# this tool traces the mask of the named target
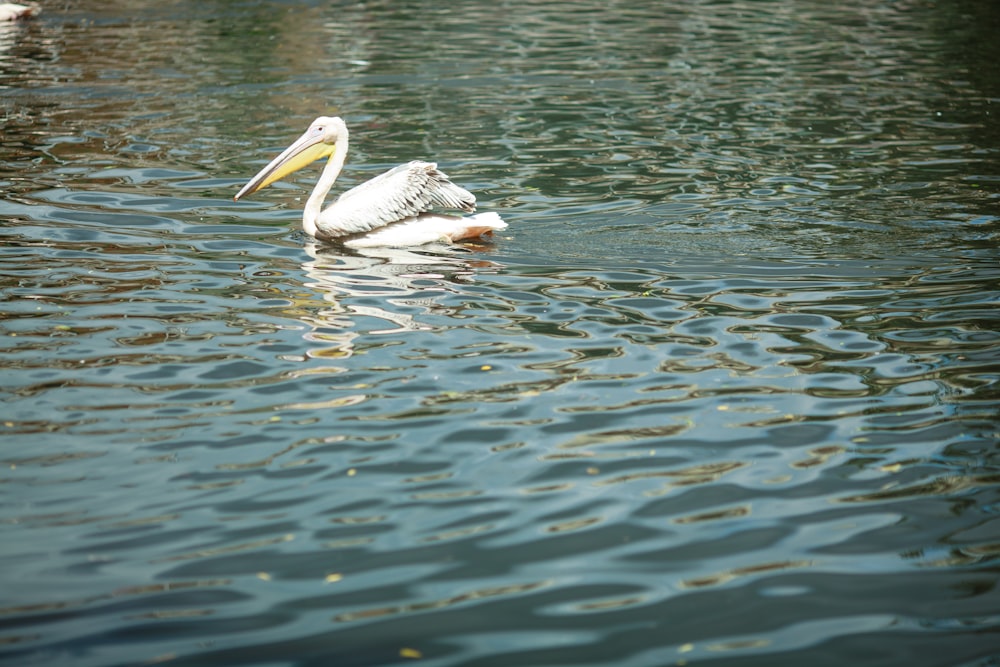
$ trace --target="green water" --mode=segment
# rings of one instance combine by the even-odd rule
[[[1000,658],[998,454],[1000,91],[994,3],[820,2],[550,3],[94,2],[48,3],[36,21],[0,26],[0,528],[0,660],[17,665],[693,665],[995,665]],[[343,188],[410,159],[431,159],[511,226],[483,243],[361,253],[315,244],[297,229],[318,166],[235,204],[231,196],[318,115],[343,115],[353,134]]]

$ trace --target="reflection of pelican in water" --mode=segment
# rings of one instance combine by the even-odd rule
[[[36,4],[25,5],[12,3],[0,3],[0,21],[11,21],[24,18],[28,18],[34,16],[40,12],[40,7]]]
[[[338,240],[350,247],[412,246],[441,241],[455,241],[474,238],[493,231],[505,229],[508,225],[495,213],[483,213],[467,217],[431,213],[438,210],[474,211],[476,199],[470,192],[456,185],[433,163],[415,161],[397,167],[345,192],[325,210],[321,210],[323,201],[342,170],[348,149],[348,129],[340,117],[320,117],[315,120],[304,134],[249,181],[235,197],[236,201],[321,158],[329,156],[329,160],[305,205],[303,227],[307,233],[321,240]]]
[[[449,313],[451,309],[440,302],[448,293],[461,293],[464,285],[474,282],[477,273],[498,271],[502,266],[488,260],[478,259],[466,252],[417,253],[411,250],[385,247],[365,249],[351,255],[316,243],[306,243],[304,248],[310,257],[302,266],[310,280],[306,286],[318,291],[328,306],[322,309],[304,308],[296,315],[312,329],[304,335],[305,339],[321,345],[307,352],[311,357],[342,358],[353,356],[358,345],[377,347],[383,343],[377,337],[384,335],[397,335],[408,331],[435,330],[433,323],[421,321],[424,313]]]

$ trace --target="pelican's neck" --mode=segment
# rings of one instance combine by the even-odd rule
[[[303,214],[303,228],[306,233],[312,236],[317,237],[317,225],[322,209],[323,203],[327,195],[332,188],[344,165],[349,143],[346,128],[337,139],[334,150],[320,176],[306,203]]]

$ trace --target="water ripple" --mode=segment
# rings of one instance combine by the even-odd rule
[[[0,27],[0,172],[0,407],[4,595],[0,654],[13,662],[371,665],[417,660],[432,665],[583,664],[986,664],[995,653],[997,363],[996,140],[988,111],[995,92],[993,15],[982,7],[947,13],[932,5],[751,7],[739,2],[667,7],[530,4],[520,8],[339,6],[310,2],[184,6],[94,4],[49,9],[35,22]],[[341,113],[353,127],[347,186],[407,158],[432,158],[512,224],[492,242],[358,253],[311,243],[296,229],[313,169],[238,203],[234,191],[312,118]]]

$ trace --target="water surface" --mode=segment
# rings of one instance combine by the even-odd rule
[[[9,664],[137,665],[683,665],[994,665],[1000,657],[997,407],[1000,364],[998,217],[1000,79],[992,3],[678,3],[483,4],[260,2],[96,3],[83,0],[48,7],[37,21],[0,27],[0,293],[1,297],[0,654]],[[315,244],[296,230],[316,168],[234,204],[235,191],[319,114],[342,114],[353,130],[346,186],[410,158],[433,159],[511,226],[484,243],[361,253]]]

